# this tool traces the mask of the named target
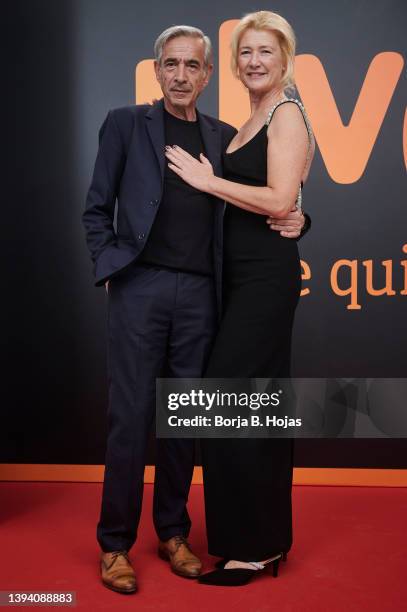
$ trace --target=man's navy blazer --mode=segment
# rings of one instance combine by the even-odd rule
[[[86,231],[87,243],[94,263],[95,285],[100,286],[138,258],[146,243],[163,196],[164,173],[166,161],[165,154],[164,109],[163,99],[151,106],[147,105],[128,106],[110,111],[100,130],[98,152],[91,184],[87,197],[83,221]],[[222,155],[236,131],[232,126],[197,112],[205,153],[218,177],[222,175]],[[213,204],[215,208],[213,238],[214,266],[218,305],[221,297],[222,251],[222,229],[224,202],[214,198]],[[113,225],[117,199],[117,232]]]

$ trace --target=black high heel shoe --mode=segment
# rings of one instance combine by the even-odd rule
[[[200,576],[199,575],[198,582],[202,584],[207,584],[219,586],[242,586],[248,584],[254,577],[262,574],[262,570],[266,569],[271,564],[273,577],[277,578],[280,560],[286,561],[287,557],[287,553],[280,553],[279,555],[264,564],[255,562],[251,562],[253,566],[253,569],[245,568],[237,568],[225,569],[225,565],[229,561],[226,559],[219,561],[215,564],[218,569]]]
[[[215,567],[219,569],[223,569],[226,564],[231,560],[229,559],[224,558],[219,560],[215,563]],[[287,560],[287,552],[283,552],[282,554],[281,552],[281,560],[284,562],[288,561]]]

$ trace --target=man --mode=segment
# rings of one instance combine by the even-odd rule
[[[155,42],[155,70],[164,98],[154,105],[133,106],[110,111],[100,131],[99,149],[83,219],[94,266],[97,287],[106,283],[109,303],[109,401],[106,464],[101,513],[97,534],[102,551],[101,572],[104,585],[123,594],[137,591],[135,575],[127,554],[135,541],[141,510],[147,441],[155,410],[155,380],[164,374],[168,377],[195,378],[202,376],[220,312],[223,203],[188,186],[169,169],[164,156],[165,145],[178,144],[197,158],[202,151],[212,163],[215,174],[221,175],[221,155],[236,132],[233,127],[197,112],[195,102],[208,83],[212,72],[210,40],[199,30],[188,26],[175,26],[164,31]],[[185,577],[197,577],[201,570],[201,562],[191,551],[187,539],[191,525],[186,506],[194,465],[194,440],[158,439],[157,443],[153,519],[159,542],[159,556],[170,561],[173,572]],[[288,229],[288,236],[298,237],[304,220],[299,213],[291,213],[290,218],[276,229]],[[116,201],[118,206],[116,231],[113,223]]]

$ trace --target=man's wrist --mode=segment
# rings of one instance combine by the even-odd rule
[[[301,234],[305,234],[310,228],[311,226],[311,220],[308,214],[306,213],[303,210],[301,211],[304,218],[304,224],[301,231]]]
[[[301,231],[300,235],[295,239],[298,241],[307,233],[311,226],[311,220],[308,214],[303,211],[301,211],[302,214],[304,218],[304,224],[301,230]]]

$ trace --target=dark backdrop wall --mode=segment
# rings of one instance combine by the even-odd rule
[[[174,0],[170,3],[154,0],[144,3],[131,0],[17,0],[9,4],[7,15],[5,85],[2,92],[7,111],[3,115],[6,148],[3,211],[4,260],[8,268],[3,272],[4,384],[0,461],[28,463],[103,463],[107,398],[105,340],[106,299],[103,289],[95,289],[80,219],[97,147],[97,131],[109,109],[134,103],[135,67],[142,60],[152,58],[152,42],[163,29],[174,23],[196,24],[209,34],[215,45],[215,66],[218,62],[218,31],[223,22],[260,8],[278,11],[291,22],[298,36],[298,53],[315,55],[322,62],[343,124],[348,126],[371,61],[380,53],[392,52],[405,59],[405,32],[407,9],[404,0],[335,2],[286,0],[260,5],[241,0],[207,4]],[[311,278],[303,284],[311,291],[300,300],[294,333],[294,373],[301,376],[404,377],[407,373],[405,264],[406,222],[406,150],[405,101],[406,85],[404,71],[396,80],[366,167],[358,180],[341,182],[332,178],[325,158],[318,149],[306,192],[304,206],[313,218],[313,229],[300,243],[301,257],[311,268]],[[312,440],[297,442],[296,465],[304,466],[406,467],[406,441],[405,440]],[[392,285],[383,296],[371,296],[366,287],[366,260],[372,260],[375,289],[385,288],[384,260],[392,261]],[[201,110],[217,117],[219,108],[219,87],[217,75],[199,102]],[[358,271],[358,309],[348,309],[352,297],[337,294],[351,285],[351,264],[340,263],[336,286],[330,272],[338,260],[354,261],[352,285],[354,291]],[[387,67],[375,78],[372,101],[389,82]]]

